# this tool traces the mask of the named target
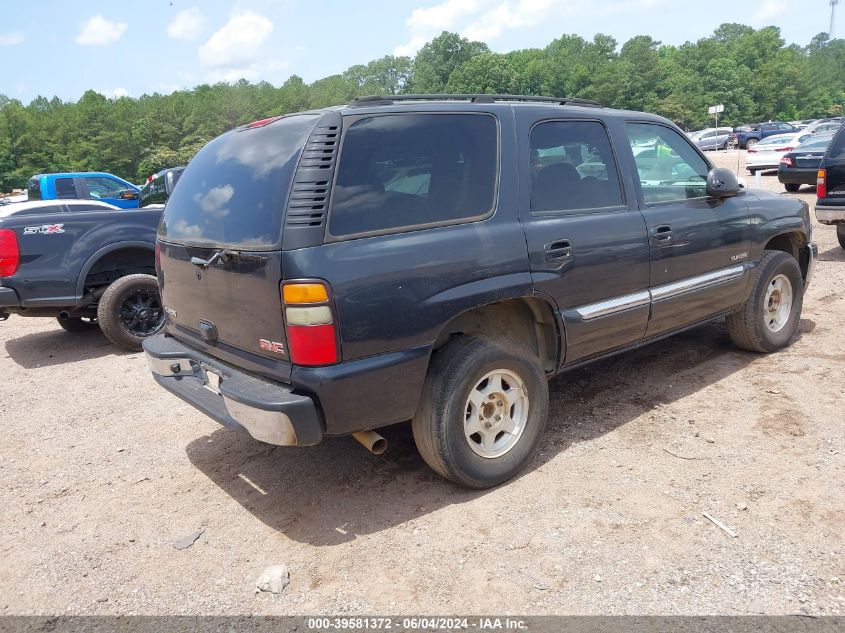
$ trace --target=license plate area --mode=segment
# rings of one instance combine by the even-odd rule
[[[208,366],[202,366],[203,371],[204,387],[216,394],[220,396],[220,385],[223,379],[222,373],[215,369]]]

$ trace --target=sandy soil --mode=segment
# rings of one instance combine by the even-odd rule
[[[417,456],[407,427],[388,428],[389,451],[376,458],[348,437],[308,449],[273,448],[224,429],[155,385],[140,354],[120,354],[98,333],[70,336],[50,320],[13,318],[0,325],[0,414],[5,432],[0,448],[0,614],[313,614],[317,613],[680,614],[845,614],[843,551],[845,529],[843,387],[845,364],[845,257],[830,227],[815,226],[821,261],[805,301],[799,336],[786,351],[766,357],[736,350],[718,323],[559,377],[551,385],[551,417],[541,452],[524,476],[491,492],[467,492],[434,476]],[[292,583],[282,595],[254,594],[254,582],[267,565],[287,563]],[[174,542],[198,530],[205,530],[191,548],[175,550]],[[702,516],[707,511],[739,534],[732,539]],[[715,160],[731,166],[738,153],[721,153]],[[764,187],[782,191],[774,176],[763,177]],[[810,188],[797,195],[812,201]]]

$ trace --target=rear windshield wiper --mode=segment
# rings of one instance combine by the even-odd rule
[[[207,268],[218,261],[225,263],[227,262],[230,256],[237,255],[239,252],[229,249],[221,249],[216,251],[207,259],[200,258],[195,256],[191,257],[190,263],[203,268]]]

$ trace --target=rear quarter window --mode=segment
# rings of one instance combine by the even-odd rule
[[[73,178],[56,178],[55,181],[56,197],[59,199],[77,199],[77,194]]]
[[[498,125],[493,115],[472,114],[390,114],[363,118],[353,123],[345,133],[332,198],[328,228],[330,236],[339,237],[400,231],[426,226],[441,225],[481,218],[492,213],[495,199],[498,165]]]

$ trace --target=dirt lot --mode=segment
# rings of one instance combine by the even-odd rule
[[[13,318],[0,325],[0,411],[5,433],[0,448],[0,614],[313,614],[317,613],[700,614],[797,613],[844,614],[845,440],[845,258],[832,228],[816,225],[821,260],[805,301],[799,336],[787,351],[765,357],[734,349],[718,323],[554,379],[550,423],[541,452],[525,476],[493,491],[465,492],[431,474],[417,454],[407,428],[388,428],[389,452],[377,458],[350,439],[334,440],[312,449],[271,448],[221,427],[156,386],[141,354],[120,354],[97,333],[69,336],[50,320]],[[292,583],[281,596],[253,593],[255,580],[267,565],[288,564]],[[702,517],[706,511],[738,532],[733,539]],[[176,550],[175,541],[204,529],[192,548]],[[734,166],[737,153],[722,153],[716,160]],[[782,192],[774,176],[765,176],[764,187]],[[812,201],[810,188],[798,195]]]

